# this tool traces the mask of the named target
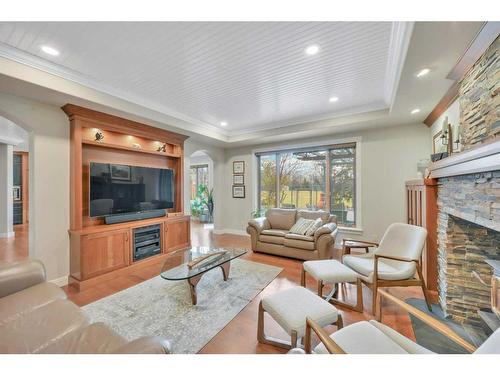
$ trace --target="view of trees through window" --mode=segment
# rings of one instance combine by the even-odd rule
[[[208,180],[208,167],[207,163],[202,165],[194,165],[190,167],[190,171],[191,193],[191,200],[195,199],[197,194],[198,188],[201,184],[202,185],[208,186],[209,181]]]
[[[257,155],[259,160],[259,210],[262,212],[271,207],[307,209],[316,210],[326,210],[337,216],[338,223],[344,226],[355,226],[355,144],[350,144],[307,150],[292,150],[261,154]]]

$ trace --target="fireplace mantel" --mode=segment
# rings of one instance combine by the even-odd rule
[[[429,168],[430,172],[430,178],[439,178],[478,173],[492,171],[496,171],[500,170],[500,140],[495,140],[497,141],[487,143],[469,150],[458,153],[439,161],[432,163]]]

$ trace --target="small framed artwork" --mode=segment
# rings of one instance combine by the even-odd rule
[[[118,165],[112,164],[110,165],[111,171],[110,170],[111,175],[111,179],[118,180],[131,181],[131,170],[130,166],[122,165]]]
[[[233,161],[233,174],[244,174],[245,170],[245,162],[243,161]]]
[[[233,185],[244,185],[244,175],[233,175]]]
[[[21,199],[21,187],[19,186],[14,186],[13,189],[13,200],[16,201],[20,201]]]
[[[433,136],[433,154],[438,153],[443,151],[443,146],[441,137],[442,133],[442,130],[441,130]]]
[[[233,185],[232,190],[233,199],[234,198],[245,198],[245,186],[239,186]]]

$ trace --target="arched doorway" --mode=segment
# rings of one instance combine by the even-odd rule
[[[201,224],[205,224],[206,228],[213,226],[214,218],[214,201],[213,197],[214,187],[214,161],[206,151],[202,150],[197,150],[189,155],[189,186],[186,193],[189,194],[189,207],[190,213],[193,219]]]

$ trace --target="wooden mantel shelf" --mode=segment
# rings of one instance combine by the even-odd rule
[[[500,170],[500,140],[495,140],[494,142],[490,142],[460,153],[451,156],[442,160],[435,162],[430,165],[430,178],[439,178],[455,176],[469,174],[486,172]]]

